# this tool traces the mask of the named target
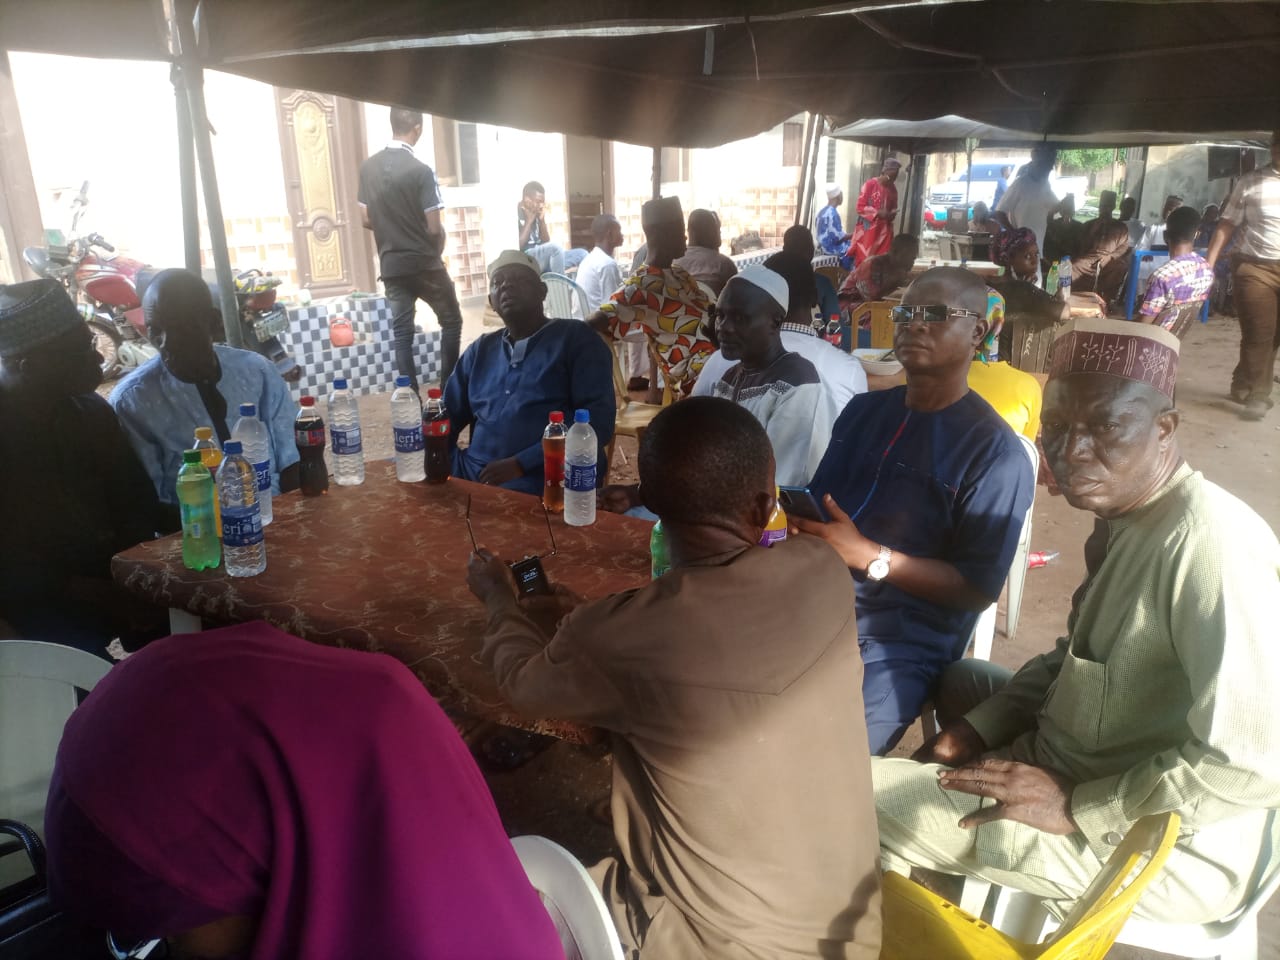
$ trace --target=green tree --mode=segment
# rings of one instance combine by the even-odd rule
[[[1063,171],[1088,174],[1109,166],[1115,161],[1124,159],[1124,151],[1111,148],[1079,148],[1059,151],[1058,158]]]

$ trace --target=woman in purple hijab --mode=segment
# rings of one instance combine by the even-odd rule
[[[59,750],[46,812],[49,887],[57,905],[111,931],[118,942],[165,937],[177,956],[258,960],[348,960],[359,957],[563,960],[557,933],[510,845],[484,781],[451,723],[409,670],[389,657],[317,646],[259,623],[158,640],[114,668],[70,718]]]

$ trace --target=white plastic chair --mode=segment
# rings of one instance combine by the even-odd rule
[[[541,278],[548,290],[543,307],[545,315],[552,318],[587,320],[587,299],[585,291],[573,280],[561,274],[549,272],[542,274]]]
[[[536,889],[555,924],[568,960],[624,960],[623,950],[610,914],[599,890],[581,863],[563,847],[541,836],[519,836],[511,841],[532,886]]]
[[[56,753],[65,723],[78,703],[78,691],[90,691],[112,666],[109,662],[84,651],[53,643],[21,640],[0,640],[0,816],[24,823],[42,833],[45,804]],[[0,886],[9,878],[2,864],[16,858],[0,859]]]
[[[1028,559],[1030,551],[1035,490],[1033,486],[1033,500],[1027,511],[1008,579],[1005,631],[1006,637],[1010,642],[1014,639],[1024,592],[1025,582],[1028,570]],[[1040,460],[1039,451],[1035,443],[1020,433],[1018,438],[1028,456],[1033,474],[1033,483],[1039,468]]]

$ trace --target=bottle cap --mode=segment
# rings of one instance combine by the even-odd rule
[[[589,411],[585,409],[575,409],[574,419],[575,423],[589,423],[590,421]]]
[[[196,449],[183,451],[183,464],[194,464],[198,465],[202,463],[201,452]]]
[[[243,451],[242,441],[228,440],[224,446],[224,454],[228,457],[236,455],[242,455]]]
[[[406,375],[398,375],[395,380],[395,387],[409,387],[411,383],[410,378]]]
[[[314,407],[315,403],[315,398],[310,396],[302,396],[300,399],[300,403],[301,407],[306,408]]]
[[[256,405],[252,403],[242,403],[239,407],[239,412],[241,416],[248,417],[257,417]]]
[[[428,397],[431,399],[440,399],[442,396],[442,391],[438,388],[430,388],[428,391]]]
[[[199,440],[208,440],[212,438],[213,430],[211,426],[203,426],[195,428],[194,437]]]
[[[348,381],[344,378],[335,378],[332,383],[333,389],[336,390],[344,390],[348,389]]]
[[[564,413],[561,411],[551,411],[549,414],[549,422],[554,423],[563,423],[564,419]]]

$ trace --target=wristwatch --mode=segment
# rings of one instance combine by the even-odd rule
[[[889,575],[892,550],[886,546],[880,545],[878,557],[869,564],[866,573],[869,580],[877,582],[883,581]]]

